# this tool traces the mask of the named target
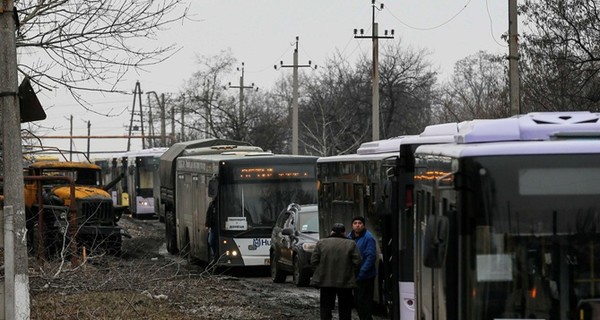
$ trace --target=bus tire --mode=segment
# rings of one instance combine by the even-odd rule
[[[180,251],[177,246],[177,237],[174,212],[170,210],[165,212],[165,223],[166,241],[167,251],[171,254],[176,254]]]

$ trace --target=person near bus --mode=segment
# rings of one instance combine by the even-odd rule
[[[375,238],[366,228],[365,218],[361,216],[353,217],[352,224],[352,232],[348,233],[348,238],[354,240],[359,250],[362,261],[358,274],[356,276],[356,282],[357,286],[354,290],[354,305],[361,320],[371,320],[375,282],[377,271],[376,263],[377,261],[377,247]]]
[[[356,281],[355,276],[361,262],[358,248],[355,242],[346,238],[344,225],[340,223],[336,223],[332,227],[330,236],[319,240],[311,256],[311,264],[314,269],[314,273],[311,279],[311,285],[320,288],[320,320],[328,320],[332,319],[332,312],[335,307],[336,295],[338,300],[338,311],[340,320],[350,320],[352,311],[352,291],[356,286]]]
[[[209,257],[209,261],[216,262],[219,256],[218,253],[218,241],[217,230],[218,226],[217,209],[217,201],[216,196],[210,203],[207,210],[206,217],[205,227],[208,228],[208,241],[210,250],[209,255],[212,257]]]

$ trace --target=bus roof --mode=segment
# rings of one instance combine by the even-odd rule
[[[174,188],[175,161],[179,156],[193,153],[193,149],[198,153],[202,152],[209,153],[221,153],[225,151],[221,147],[229,146],[233,149],[250,147],[256,150],[257,148],[261,151],[263,150],[257,147],[251,147],[251,143],[233,140],[212,138],[214,139],[205,139],[197,140],[175,143],[165,152],[160,157],[159,176],[161,187]]]
[[[593,113],[586,111],[579,112],[555,112],[533,113],[500,119],[482,119],[463,122],[459,124],[459,130],[455,140],[458,143],[468,143],[510,141],[539,140],[546,140],[561,132],[600,132],[600,113]]]
[[[256,159],[274,159],[272,160],[264,160],[267,161],[277,161],[283,159],[296,159],[300,162],[312,159],[316,160],[318,158],[314,156],[295,155],[279,154],[274,154],[270,152],[264,152],[260,153],[254,152],[224,152],[226,153],[201,155],[185,156],[179,157],[177,161],[209,161],[213,162],[220,161],[247,162],[256,161]]]
[[[169,148],[161,147],[155,147],[157,148],[153,148],[137,150],[129,151],[122,154],[118,155],[118,157],[145,157],[160,156],[166,152]]]
[[[446,143],[454,141],[454,136],[458,131],[458,123],[447,123],[442,124],[427,126],[421,134],[417,135],[412,135],[400,136],[388,139],[368,142],[361,144],[356,154],[341,155],[318,158],[318,163],[333,162],[342,162],[381,160],[399,155],[400,145],[413,144]]]
[[[407,144],[434,143],[440,143],[451,142],[454,140],[454,136],[458,131],[458,123],[450,123],[440,124],[427,126],[421,134],[417,135],[412,135],[400,136],[388,139],[363,143],[358,149],[356,153],[359,155],[374,154],[394,152],[399,152],[400,145]]]
[[[595,153],[596,146],[600,144],[600,113],[585,112],[557,112],[533,113],[500,119],[481,119],[463,122],[459,124],[459,130],[455,137],[455,143],[441,145],[421,145],[416,152],[420,154],[445,155],[455,157],[520,154]],[[565,138],[569,140],[548,141]]]
[[[399,155],[399,151],[394,152],[381,153],[367,154],[352,154],[323,157],[318,158],[317,162],[320,163],[343,162],[354,162],[365,161],[382,160],[387,158],[396,157]]]
[[[600,140],[557,140],[535,141],[511,141],[491,143],[453,144],[423,145],[417,148],[416,154],[426,155],[443,156],[458,158],[464,157],[483,156],[525,155],[548,154],[585,154],[600,153]]]

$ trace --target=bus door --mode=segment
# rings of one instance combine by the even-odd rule
[[[417,319],[447,319],[447,314],[455,314],[458,301],[456,295],[446,295],[446,288],[455,288],[457,284],[456,265],[458,256],[447,256],[448,247],[452,247],[453,252],[458,252],[455,243],[456,230],[454,230],[456,218],[455,201],[456,193],[451,186],[439,186],[441,180],[450,181],[451,174],[437,178],[436,187],[420,189],[417,193],[417,206],[418,232],[421,236],[416,245],[420,247],[417,254],[417,277],[415,284],[417,291],[417,299],[419,306]]]
[[[192,178],[191,188],[188,192],[191,196],[192,206],[193,210],[192,215],[192,224],[193,228],[192,237],[192,251],[196,257],[204,261],[209,261],[208,241],[208,234],[205,227],[206,219],[206,213],[207,207],[205,202],[207,193],[206,188],[206,184],[201,181],[204,177],[197,175],[193,175]]]

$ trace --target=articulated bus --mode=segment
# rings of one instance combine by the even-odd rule
[[[122,164],[122,170],[125,174],[126,180],[125,184],[126,188],[123,192],[127,192],[129,201],[129,211],[134,218],[151,217],[156,216],[154,201],[154,194],[158,188],[159,184],[159,168],[160,156],[169,148],[151,148],[140,150],[126,152],[121,160]]]
[[[542,319],[551,320],[600,319],[600,113],[578,112],[552,113],[534,113],[505,119],[469,121],[461,124],[454,144],[420,145],[415,152],[416,167],[415,176],[416,235],[415,262],[417,309],[416,319],[462,319],[466,320],[515,319]]]
[[[420,135],[404,136],[364,143],[360,147],[355,154],[322,157],[317,160],[317,167],[319,187],[318,196],[320,237],[326,237],[329,233],[331,225],[338,222],[345,224],[347,230],[351,230],[351,221],[354,216],[365,216],[367,229],[378,239],[378,248],[381,252],[374,299],[389,312],[394,319],[398,319],[401,308],[403,313],[402,319],[414,319],[414,289],[412,267],[412,237],[405,236],[407,232],[414,234],[406,225],[414,219],[406,219],[406,214],[391,214],[399,210],[391,208],[390,201],[391,193],[399,194],[398,188],[404,188],[405,192],[411,192],[408,186],[412,184],[412,176],[399,187],[397,165],[401,157],[400,150],[402,145],[413,146],[411,153],[416,145],[424,143],[439,143],[453,141],[453,136],[457,131],[457,123],[429,126]],[[407,255],[407,250],[411,255],[409,261],[397,259]],[[409,238],[410,242],[402,242],[401,238]],[[405,228],[404,236],[399,236]],[[405,266],[399,266],[403,261]]]
[[[316,157],[307,156],[275,155],[269,152],[240,152],[223,150],[224,152],[216,154],[181,156],[176,159],[176,230],[177,246],[182,253],[195,262],[209,262],[208,229],[204,227],[210,202],[214,200],[216,205],[218,247],[215,261],[216,265],[237,267],[244,266],[270,266],[269,252],[272,229],[279,214],[291,203],[309,204],[316,202]]]

